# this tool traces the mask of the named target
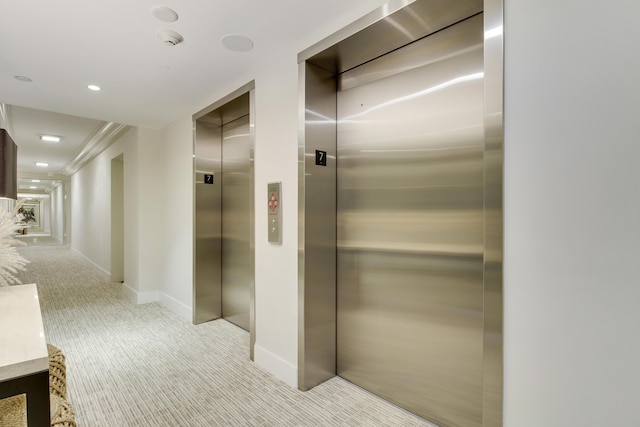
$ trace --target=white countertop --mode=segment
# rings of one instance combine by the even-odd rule
[[[0,381],[3,381],[48,370],[48,355],[37,289],[36,284],[29,284],[4,287],[0,287]]]

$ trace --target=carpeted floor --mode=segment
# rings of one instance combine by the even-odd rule
[[[292,389],[261,369],[248,358],[249,334],[222,319],[195,326],[156,303],[135,306],[125,298],[119,284],[109,283],[106,276],[66,246],[37,246],[32,243],[18,250],[31,262],[20,276],[23,283],[38,283],[47,340],[63,350],[67,359],[68,399],[76,411],[76,420],[79,427],[177,426],[433,426],[427,422],[388,403],[337,377],[307,392]]]
[[[39,234],[31,233],[33,234],[19,235],[15,236],[15,239],[24,243],[29,246],[61,246],[61,242],[47,234]]]

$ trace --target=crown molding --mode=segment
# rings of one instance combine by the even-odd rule
[[[99,154],[107,148],[121,136],[126,131],[130,128],[129,126],[112,122],[105,122],[100,126],[88,137],[83,145],[74,155],[71,161],[64,166],[63,171],[64,175],[71,175],[75,173]]]

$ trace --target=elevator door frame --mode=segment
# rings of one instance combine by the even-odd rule
[[[197,242],[199,238],[197,226],[196,193],[196,147],[197,141],[196,126],[198,120],[215,111],[222,109],[244,95],[249,95],[249,106],[248,111],[250,136],[249,159],[249,216],[248,220],[249,234],[249,261],[248,259],[250,281],[249,286],[249,309],[250,359],[254,360],[255,332],[255,239],[254,226],[255,222],[254,191],[255,108],[255,82],[251,81],[208,107],[193,115],[194,179],[194,205],[193,209],[194,215],[194,254],[193,277],[193,323],[196,324],[216,319],[222,317],[222,274],[213,285],[217,301],[206,295],[210,292],[211,283],[205,284],[199,278],[197,264]],[[204,307],[200,299],[209,300],[220,305],[213,308]],[[221,175],[213,178],[220,179]]]
[[[502,217],[503,149],[503,0],[413,0],[394,0],[299,54],[299,169],[298,288],[299,292],[298,387],[305,391],[336,375],[336,235],[330,231],[336,229],[336,125],[337,117],[335,97],[338,90],[335,75],[399,48],[459,21],[455,16],[461,12],[467,16],[482,11],[484,16],[484,177],[484,213],[483,290],[484,300],[482,426],[502,426],[503,318],[502,263],[503,221]],[[327,165],[318,167],[315,163],[317,151],[326,151]]]

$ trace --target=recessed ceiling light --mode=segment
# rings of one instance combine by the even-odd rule
[[[33,179],[32,181],[33,183],[37,183],[41,182],[41,181],[37,179]]]
[[[242,52],[246,52],[252,50],[254,46],[253,42],[247,37],[240,35],[225,35],[221,40],[222,45],[228,49],[233,51]]]
[[[100,91],[101,89],[100,87],[96,85],[91,84],[87,86],[88,88],[89,89],[93,91]]]
[[[33,189],[37,189],[37,186],[31,186],[28,188]]]
[[[55,142],[59,142],[61,139],[62,138],[58,136],[48,135],[41,135],[40,139],[44,141]]]
[[[41,167],[48,167],[49,165],[48,163],[44,162],[35,162],[35,165]]]
[[[165,22],[174,22],[178,20],[178,14],[173,10],[167,7],[161,6],[152,6],[151,11],[152,15],[158,19]]]
[[[16,79],[22,82],[32,82],[32,79],[28,77],[19,75],[13,77]]]

